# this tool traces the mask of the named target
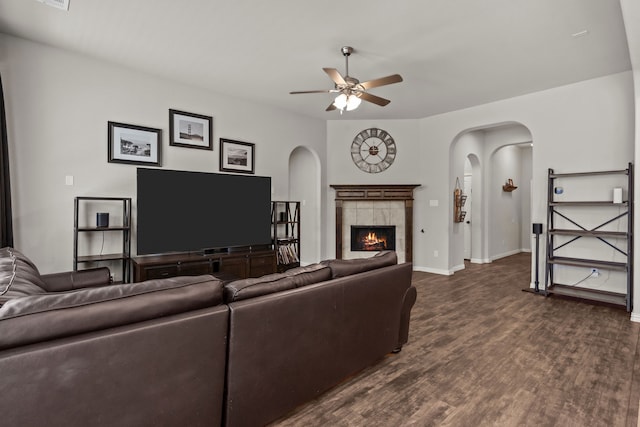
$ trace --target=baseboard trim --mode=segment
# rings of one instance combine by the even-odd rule
[[[444,270],[418,266],[414,266],[413,269],[415,271],[437,274],[442,275],[453,275],[454,272],[450,270]]]
[[[458,265],[453,267],[450,269],[451,273],[452,274],[458,271],[464,270],[465,268],[464,262],[463,264]]]
[[[517,249],[510,251],[500,254],[492,256],[491,259],[492,261],[517,254],[518,254],[524,251],[521,249]]]
[[[640,313],[634,312],[632,312],[630,318],[631,321],[640,323]]]
[[[428,267],[416,266],[414,264],[413,270],[416,271],[424,272],[442,275],[452,275],[456,272],[466,269],[464,263],[452,267],[448,270],[436,269]],[[473,258],[469,261],[475,264],[482,264],[491,263],[495,260],[517,254],[523,252],[528,252],[524,249],[517,249],[503,254],[497,255],[489,259],[485,259]]]

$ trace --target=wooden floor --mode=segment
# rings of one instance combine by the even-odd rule
[[[274,426],[607,426],[637,426],[640,395],[640,358],[638,352],[640,324],[632,322],[624,309],[594,305],[579,301],[544,297],[521,290],[529,287],[530,254],[519,254],[484,265],[467,264],[466,269],[451,276],[415,272],[413,282],[419,294],[412,313],[409,342],[399,354],[389,355],[377,365],[364,371],[278,421]]]

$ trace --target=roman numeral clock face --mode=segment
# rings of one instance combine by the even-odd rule
[[[359,132],[352,142],[351,149],[352,160],[360,170],[370,173],[378,173],[384,171],[392,165],[396,156],[396,146],[394,140],[386,131],[376,128],[370,128]]]

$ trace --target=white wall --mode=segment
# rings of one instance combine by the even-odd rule
[[[532,251],[532,232],[531,209],[531,197],[532,167],[532,152],[534,148],[529,144],[519,145],[521,158],[521,167],[520,180],[518,184],[521,195],[520,211],[521,225],[520,236],[521,249],[524,251]]]
[[[73,200],[75,196],[111,196],[136,197],[135,166],[107,163],[107,121],[115,121],[163,129],[162,168],[171,169],[217,172],[219,161],[218,138],[222,137],[255,143],[256,175],[271,176],[274,189],[272,199],[286,199],[288,195],[288,171],[289,153],[301,143],[299,135],[305,135],[302,143],[320,155],[320,163],[324,165],[326,128],[323,122],[166,80],[86,57],[0,34],[0,70],[3,79],[7,116],[13,199],[15,246],[29,255],[44,273],[71,270],[73,246]],[[168,112],[170,108],[213,116],[214,151],[208,151],[168,146]],[[66,175],[74,176],[74,186],[65,186]]]
[[[419,122],[415,120],[361,121],[345,120],[329,120],[327,124],[327,184],[326,191],[324,231],[325,241],[323,258],[330,258],[335,256],[335,191],[328,185],[337,184],[420,184],[418,171],[423,168],[418,148],[420,139],[419,132]],[[394,139],[397,149],[397,153],[394,163],[384,172],[373,174],[361,171],[352,161],[350,150],[353,139],[360,131],[374,127],[381,128],[389,133]],[[414,189],[414,195],[423,191],[425,186],[433,184],[421,182],[422,186]]]
[[[633,70],[634,90],[634,96],[636,108],[635,113],[635,143],[636,147],[640,147],[640,3],[635,0],[620,0],[621,8],[624,20],[631,61]],[[631,319],[640,323],[640,287],[638,287],[634,293],[633,298],[633,305],[634,307]],[[640,265],[640,251],[636,248],[640,248],[640,233],[635,233],[634,238],[634,266]],[[640,224],[640,211],[637,207],[639,202],[634,202],[634,224]],[[635,188],[640,188],[640,174],[635,173],[634,178]],[[640,162],[640,150],[636,149],[634,164],[637,166]],[[638,274],[635,274],[636,280],[633,282],[637,282]]]
[[[530,228],[531,194],[530,182],[531,178],[531,164],[530,145],[532,138],[530,131],[521,124],[510,124],[493,128],[485,130],[485,161],[488,166],[486,182],[488,186],[485,190],[487,196],[486,213],[489,250],[487,256],[492,260],[519,252],[530,247],[528,234],[526,244],[522,240],[522,230]],[[513,180],[518,189],[510,193],[505,193],[501,188],[509,177]],[[529,153],[527,157],[524,152]]]
[[[424,119],[421,123],[421,138],[425,141],[438,141],[443,144],[453,141],[461,129],[473,129],[488,125],[509,122],[522,123],[530,132],[535,145],[533,155],[532,222],[546,222],[546,169],[552,166],[561,171],[622,168],[633,158],[633,105],[630,72],[613,75],[476,107]],[[433,236],[425,236],[430,242],[440,242],[446,239],[447,212],[431,209],[425,216],[430,222],[442,224],[438,227],[432,227]],[[423,159],[425,165],[421,181],[435,182],[447,176],[440,163],[425,152]],[[438,249],[431,246],[426,251],[415,250],[425,258],[416,260],[419,265],[444,270],[451,268],[443,260],[430,258],[431,249]],[[423,194],[428,198],[446,198],[445,189],[439,187],[437,192]]]
[[[487,190],[489,205],[489,255],[492,260],[520,252],[522,247],[521,240],[521,208],[523,197],[523,193],[520,187],[522,181],[521,172],[522,159],[521,149],[513,145],[509,145],[496,150],[493,154],[489,173],[491,177],[489,181],[489,186]],[[510,177],[518,188],[511,192],[504,192],[502,187]]]
[[[636,148],[634,160],[634,188],[640,188],[640,174],[635,169],[640,163],[640,64],[640,54],[636,52],[636,59],[633,72],[635,105],[636,105],[635,114],[635,144]],[[640,275],[634,271],[634,278],[633,311],[630,319],[636,322],[640,322],[640,285],[636,286],[639,281]],[[634,249],[633,266],[640,266],[640,233],[634,231]],[[640,223],[640,212],[638,199],[639,195],[637,190],[635,190],[634,211],[634,230]],[[640,49],[640,24],[635,27],[636,33],[635,44],[629,39],[630,48]],[[635,7],[636,15],[640,16],[640,6],[637,2],[632,6],[628,7]],[[631,5],[629,0],[628,4]]]
[[[529,130],[535,146],[532,155],[531,221],[546,223],[546,190],[547,168],[552,167],[558,171],[603,170],[624,168],[628,162],[633,160],[634,148],[634,106],[632,72],[624,72],[479,106],[413,121],[393,121],[373,123],[343,120],[328,122],[327,130],[327,179],[329,184],[369,183],[422,184],[415,193],[414,263],[416,267],[428,271],[449,273],[457,262],[449,257],[452,228],[451,209],[452,198],[449,161],[450,145],[461,132],[508,123],[520,123]],[[395,165],[385,172],[374,175],[365,174],[351,164],[349,149],[351,141],[357,132],[371,126],[377,126],[387,130],[395,137],[399,152]],[[327,222],[326,233],[331,243],[326,246],[329,256],[334,255],[334,213],[333,190],[327,187]],[[429,206],[429,200],[438,200],[438,207]]]

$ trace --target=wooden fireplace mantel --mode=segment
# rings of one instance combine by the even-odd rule
[[[373,185],[351,184],[353,185],[330,185],[336,192],[335,198],[336,214],[336,258],[341,260],[343,252],[343,233],[342,229],[343,225],[343,201],[404,201],[405,209],[405,256],[407,262],[412,262],[412,257],[413,215],[413,190],[421,184]]]

